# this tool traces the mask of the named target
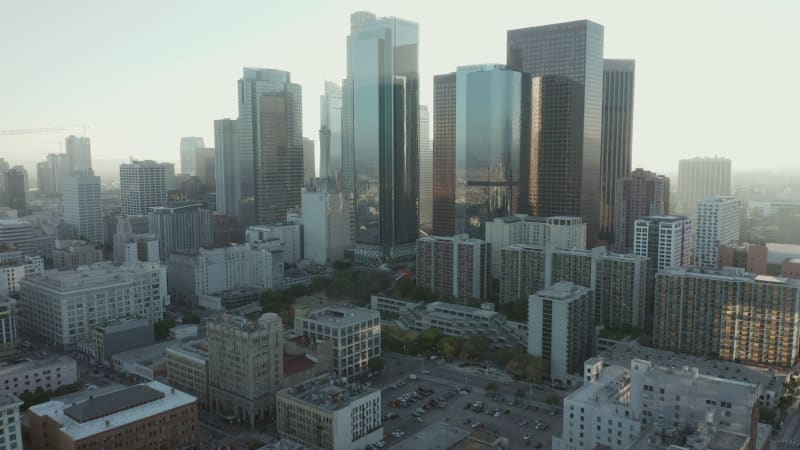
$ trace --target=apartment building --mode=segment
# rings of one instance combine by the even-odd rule
[[[416,260],[416,285],[429,288],[437,295],[462,301],[473,299],[486,300],[491,287],[490,264],[490,245],[479,239],[470,238],[465,234],[449,237],[434,236],[417,239]]]

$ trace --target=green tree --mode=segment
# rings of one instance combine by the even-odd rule
[[[438,346],[442,357],[447,361],[451,361],[457,357],[460,354],[464,341],[462,338],[451,336],[445,336],[439,340]]]
[[[369,369],[374,372],[377,372],[383,370],[385,366],[385,362],[383,358],[379,357],[376,357],[369,360]]]
[[[156,340],[165,340],[169,335],[170,330],[176,325],[175,321],[170,319],[164,319],[159,321],[154,324],[154,332]]]
[[[433,351],[440,339],[442,339],[444,335],[440,330],[434,328],[430,328],[420,333],[417,339],[416,352],[429,352]]]
[[[310,286],[309,287],[309,291],[313,293],[319,292],[324,290],[328,288],[331,283],[331,279],[327,277],[323,276],[318,276],[313,278]]]
[[[488,337],[480,335],[482,336],[475,336],[467,339],[462,347],[461,358],[463,360],[476,359],[486,359],[484,358],[488,353],[491,345],[491,341]]]

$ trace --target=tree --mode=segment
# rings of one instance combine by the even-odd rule
[[[309,287],[309,292],[319,292],[324,290],[328,288],[331,283],[331,279],[327,277],[322,276],[318,276],[313,278],[310,286]]]
[[[430,328],[420,333],[419,337],[417,339],[416,351],[421,352],[429,352],[433,350],[436,346],[439,341],[444,335],[440,330],[434,328]]]
[[[457,357],[461,351],[464,341],[462,338],[451,336],[445,336],[439,340],[438,347],[440,351],[442,357],[447,361],[451,361]]]
[[[380,357],[376,357],[369,360],[369,369],[374,372],[376,372],[380,371],[384,369],[385,363],[384,359]]]
[[[488,392],[496,392],[498,388],[497,384],[494,382],[490,382],[486,385],[485,390]]]
[[[343,270],[348,269],[352,267],[352,263],[348,261],[344,260],[338,260],[332,263],[332,265],[335,270],[339,271]]]
[[[476,358],[481,359],[488,354],[491,345],[491,341],[488,337],[480,335],[472,337],[465,341],[464,345],[462,346],[461,359],[466,360]]]
[[[154,324],[154,333],[157,340],[165,340],[169,335],[170,330],[176,325],[175,321],[170,319],[165,319],[160,321],[159,321]]]

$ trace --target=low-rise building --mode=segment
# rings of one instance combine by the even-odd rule
[[[94,352],[93,357],[96,362],[109,361],[112,355],[132,349],[153,344],[155,338],[153,323],[145,319],[120,319],[115,321],[101,325],[96,325],[93,330],[93,334]]]
[[[97,450],[107,448],[135,448],[192,449],[199,448],[198,417],[197,398],[167,385],[155,381],[130,387],[118,391],[90,398],[79,403],[69,404],[56,400],[30,407],[28,414],[31,431],[31,450]]]
[[[5,450],[22,450],[23,446],[20,419],[20,406],[24,404],[19,398],[7,391],[0,389],[0,449]]]
[[[303,259],[303,235],[302,226],[297,223],[276,223],[267,225],[256,225],[248,227],[245,233],[245,241],[256,246],[270,246],[270,241],[278,241],[282,243],[282,247],[285,262],[289,264],[294,264]]]
[[[166,376],[167,365],[166,358],[166,352],[168,348],[180,345],[180,341],[170,340],[139,347],[113,354],[111,357],[111,363],[116,371],[141,380],[153,380],[159,377]]]
[[[3,362],[0,366],[0,389],[4,389],[15,395],[19,395],[27,391],[32,393],[38,388],[47,391],[54,391],[59,388],[76,382],[78,373],[76,360],[66,356],[56,356],[51,358],[41,359],[25,359]]]
[[[102,250],[97,244],[82,240],[56,240],[53,252],[53,268],[60,270],[71,270],[81,266],[94,264],[103,260]]]
[[[17,338],[16,301],[9,297],[0,294],[0,356],[6,356],[17,351]]]
[[[334,450],[352,450],[361,449],[383,439],[380,390],[367,387],[361,384],[349,384],[336,377],[322,376],[304,383],[280,390],[276,397],[276,420],[279,437],[295,440],[311,448],[324,448]]]
[[[44,260],[38,256],[26,256],[19,251],[0,252],[0,295],[4,295],[17,294],[20,289],[20,282],[25,278],[44,271]]]
[[[254,288],[242,287],[215,293],[198,295],[198,306],[202,308],[219,311],[228,311],[259,301],[263,290]]]

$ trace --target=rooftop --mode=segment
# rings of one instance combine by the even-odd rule
[[[731,267],[725,267],[719,270],[715,269],[706,269],[694,267],[687,268],[683,267],[672,267],[658,273],[668,275],[679,276],[683,275],[687,276],[707,278],[717,278],[726,279],[732,281],[750,281],[762,283],[779,284],[796,287],[800,288],[800,280],[780,276],[758,275],[753,273],[747,272],[743,268]]]
[[[19,398],[9,392],[5,390],[0,390],[0,407],[5,408],[9,407],[22,405],[23,403]]]
[[[49,270],[25,279],[20,283],[42,287],[49,290],[61,293],[86,289],[128,284],[130,280],[126,277],[126,273],[137,273],[154,270],[160,270],[160,265],[156,263],[146,263],[140,262],[132,265],[118,266],[109,261],[105,261],[86,266],[82,266],[74,270],[59,271],[55,270]]]
[[[404,440],[391,448],[393,450],[415,450],[423,447],[422,442],[425,443],[424,448],[440,449],[449,449],[458,444],[469,436],[469,432],[460,428],[439,422],[427,426],[412,436]]]
[[[6,377],[12,374],[21,373],[46,367],[60,365],[76,365],[76,361],[72,358],[64,355],[57,355],[51,357],[40,359],[26,359],[6,361],[0,362],[0,378]]]
[[[604,404],[613,403],[622,403],[619,399],[619,395],[623,387],[627,385],[630,381],[630,372],[627,367],[616,365],[606,365],[600,373],[599,377],[595,383],[585,383],[566,398],[572,401],[586,403]]]
[[[64,410],[65,415],[82,424],[87,422],[142,405],[165,397],[164,393],[158,390],[153,389],[145,385],[137,385],[126,389],[96,397],[91,397],[87,400],[69,407]]]
[[[486,318],[491,318],[499,315],[499,312],[463,305],[450,303],[439,301],[435,301],[425,305],[426,309],[430,312],[436,311],[438,309],[442,309],[446,311],[451,311],[467,315],[480,316]]]
[[[167,348],[179,346],[181,341],[175,340],[169,340],[137,348],[113,354],[111,359],[126,362],[133,362],[145,365],[149,365],[159,360],[164,357]]]
[[[335,411],[346,407],[353,401],[376,393],[380,394],[379,390],[357,383],[347,383],[345,379],[333,376],[324,375],[300,384],[283,389],[278,392],[278,397],[282,396],[295,399],[318,408],[330,411]]]
[[[534,294],[537,297],[542,297],[550,299],[565,300],[570,300],[584,295],[591,290],[590,289],[567,281],[561,281],[551,285],[550,287],[543,289]]]
[[[363,322],[369,320],[379,320],[380,316],[378,312],[348,304],[332,305],[313,311],[308,314],[307,318],[314,321],[327,324],[336,327],[341,327]]]
[[[150,326],[150,322],[145,319],[122,319],[103,325],[97,325],[96,329],[109,333],[115,333],[138,328]]]

